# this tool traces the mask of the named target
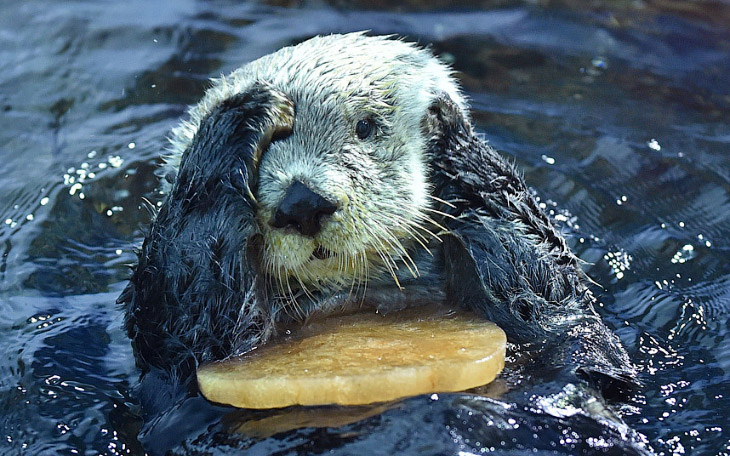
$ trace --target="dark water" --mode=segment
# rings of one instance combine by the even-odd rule
[[[317,34],[369,29],[378,34],[396,33],[429,45],[454,65],[473,103],[475,121],[493,145],[514,159],[568,233],[591,276],[606,289],[600,293],[604,319],[617,331],[641,371],[646,387],[619,410],[627,423],[645,436],[658,454],[730,455],[730,79],[730,4],[717,2],[590,2],[591,10],[567,2],[471,2],[454,12],[444,2],[416,2],[398,9],[380,1],[347,8],[340,2],[245,4],[232,1],[86,2],[37,1],[0,3],[0,336],[0,453],[10,454],[140,454],[141,411],[130,391],[137,379],[130,346],[121,328],[122,312],[114,302],[125,283],[148,213],[140,206],[144,196],[155,200],[153,172],[167,132],[204,91],[209,77],[225,73],[254,58]],[[338,451],[344,454],[478,452],[500,446],[500,442],[483,442],[466,417],[489,412],[489,403],[466,402],[466,396],[447,395],[440,401],[417,397],[343,428],[301,429],[267,438],[206,438],[207,416],[225,412],[189,400],[190,420],[171,424],[166,443],[184,453],[213,443],[247,449],[253,454]]]

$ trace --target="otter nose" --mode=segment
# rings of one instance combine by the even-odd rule
[[[314,192],[304,184],[299,181],[295,180],[288,188],[284,197],[276,211],[271,225],[276,228],[281,228],[292,227],[302,234],[308,236],[314,236],[321,230],[321,220],[324,216],[333,214],[337,210],[337,206],[318,194]]]

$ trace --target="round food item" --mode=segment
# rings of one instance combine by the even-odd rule
[[[427,393],[458,391],[486,384],[493,380],[504,366],[506,334],[494,324],[470,315],[437,312],[426,316],[404,312],[385,316],[378,314],[360,314],[330,318],[303,328],[296,336],[255,350],[243,356],[202,366],[197,373],[200,390],[210,401],[246,408],[262,409],[301,405],[322,405],[326,404],[357,405],[386,401]]]

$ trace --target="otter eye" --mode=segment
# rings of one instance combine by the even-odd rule
[[[371,133],[373,129],[373,121],[369,119],[362,119],[356,124],[355,131],[358,138],[362,140],[366,139]]]

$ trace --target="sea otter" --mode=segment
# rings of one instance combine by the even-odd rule
[[[167,194],[139,253],[139,262],[119,302],[126,303],[126,325],[141,371],[163,372],[171,381],[186,383],[198,364],[243,353],[312,316],[350,307],[373,306],[383,311],[428,302],[446,302],[473,310],[501,326],[516,347],[533,347],[533,362],[567,385],[577,385],[608,397],[623,396],[638,383],[637,373],[620,341],[596,314],[589,278],[516,169],[474,133],[466,101],[448,68],[426,50],[397,39],[353,34],[317,37],[256,60],[218,80],[172,134],[172,147],[163,170]]]

